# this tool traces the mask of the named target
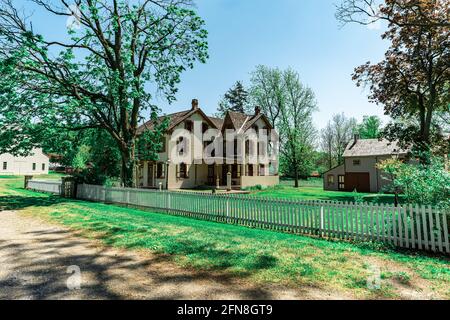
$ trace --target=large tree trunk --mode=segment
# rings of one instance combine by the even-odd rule
[[[128,143],[126,147],[121,149],[121,163],[122,161],[121,170],[121,182],[122,186],[127,187],[136,187],[136,180],[135,169],[136,165],[135,158],[135,143]]]

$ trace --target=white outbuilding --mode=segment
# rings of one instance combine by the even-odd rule
[[[49,157],[43,153],[42,149],[38,148],[33,149],[29,156],[23,157],[18,156],[14,156],[8,153],[0,154],[0,175],[33,175],[48,174],[49,164]]]

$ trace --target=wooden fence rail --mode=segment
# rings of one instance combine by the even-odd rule
[[[149,208],[168,213],[206,220],[299,234],[307,234],[336,239],[364,241],[376,241],[390,244],[398,247],[446,253],[450,253],[449,233],[449,212],[431,207],[407,205],[402,207],[380,204],[355,203],[328,201],[316,201],[284,200],[269,198],[262,198],[243,195],[210,194],[202,193],[161,191],[123,188],[111,188],[84,184],[77,187],[77,198],[108,203],[116,203]]]
[[[33,190],[41,191],[56,194],[61,195],[62,189],[62,181],[54,180],[31,180],[27,181],[27,188]]]

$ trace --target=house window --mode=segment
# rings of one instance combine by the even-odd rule
[[[36,169],[36,163],[32,163],[32,170],[35,171]]]
[[[253,169],[253,165],[248,165],[248,171],[247,169],[248,175],[249,176],[253,176],[254,174]]]
[[[188,177],[187,165],[185,163],[181,163],[178,167],[178,177],[181,179],[187,179]]]
[[[7,162],[3,162],[3,170],[7,170]]]
[[[164,164],[160,162],[160,163],[157,164],[157,178],[159,179],[163,179],[164,177]]]
[[[208,129],[208,124],[206,123],[202,123],[202,133],[205,133]]]
[[[45,171],[45,164],[43,162],[42,167],[42,171]]]
[[[334,175],[331,174],[327,176],[327,182],[329,186],[334,184]]]
[[[361,162],[359,159],[355,159],[357,160],[353,160],[353,165],[356,166],[360,166]]]
[[[187,131],[192,132],[193,130],[193,122],[191,120],[187,120],[186,122],[185,120],[185,128]]]
[[[343,175],[339,175],[338,178],[338,189],[340,190],[344,190],[345,188],[345,176]]]
[[[184,155],[182,154],[187,153],[187,142],[188,140],[184,137],[179,137],[177,141],[177,148],[179,155]]]
[[[262,164],[258,167],[260,168],[259,173],[260,176],[265,176],[265,165],[262,165]]]

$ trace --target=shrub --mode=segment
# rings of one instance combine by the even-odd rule
[[[435,206],[440,207],[450,207],[450,174],[445,168],[442,160],[436,157],[431,157],[430,164],[410,163],[404,163],[394,158],[385,160],[378,165],[378,168],[389,174],[392,181],[390,188],[395,190],[402,190],[408,203],[414,204]]]

